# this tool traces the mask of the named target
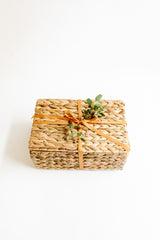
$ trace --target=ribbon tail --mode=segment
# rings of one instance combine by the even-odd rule
[[[91,126],[87,123],[84,121],[83,120],[83,125],[85,126],[93,132],[94,132],[103,137],[119,146],[120,146],[125,150],[128,152],[129,151],[129,147],[128,145],[123,143],[117,139],[113,137],[112,137],[108,134],[101,132],[103,131],[98,130],[95,128]]]

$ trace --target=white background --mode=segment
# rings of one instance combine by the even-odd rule
[[[160,205],[159,189],[160,177],[160,156],[159,152],[160,138],[160,96],[159,92],[160,70],[160,33],[159,29],[160,21],[160,6],[159,1],[135,0],[136,1],[119,0],[83,0],[53,0],[40,1],[32,0],[0,0],[0,7],[0,240],[26,240],[30,239],[67,240],[123,240],[160,239],[159,227]],[[31,118],[37,98],[81,98],[92,97],[100,93],[107,99],[121,99],[125,101],[129,135],[132,150],[124,169],[120,171],[67,171],[39,170],[34,168],[28,154],[28,141],[32,122]]]

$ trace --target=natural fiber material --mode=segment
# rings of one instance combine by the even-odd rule
[[[66,140],[66,127],[68,120],[64,118],[66,111],[71,112],[74,117],[78,119],[80,113],[77,104],[77,100],[68,100],[46,99],[41,99],[37,101],[31,135],[29,144],[30,154],[33,161],[36,167],[44,168],[67,169],[80,169],[82,164],[84,169],[121,169],[123,166],[127,156],[129,148],[124,116],[124,103],[121,101],[109,101],[101,100],[105,110],[105,115],[101,120],[105,124],[86,122],[86,126],[81,127],[81,132],[85,137],[85,141],[81,141],[81,151],[79,151],[79,147],[78,140]],[[97,134],[98,131],[103,133],[104,136],[109,135],[111,140]],[[83,154],[83,163],[79,161],[79,155]],[[85,102],[81,100],[82,104],[82,110],[86,107]],[[116,144],[115,141],[122,143],[121,145]],[[114,138],[115,142],[110,141]],[[96,131],[92,131],[94,127]]]

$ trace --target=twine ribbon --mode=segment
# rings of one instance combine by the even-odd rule
[[[100,130],[99,130],[94,127],[90,125],[93,124],[100,124],[105,125],[103,124],[110,125],[108,124],[119,125],[124,125],[127,123],[123,120],[102,120],[97,118],[86,120],[82,118],[82,100],[77,100],[77,106],[78,114],[78,118],[77,118],[71,114],[73,113],[69,112],[69,111],[64,114],[64,116],[57,116],[48,114],[36,114],[32,117],[35,118],[39,118],[40,120],[35,119],[34,119],[33,123],[36,124],[68,124],[68,122],[71,122],[76,124],[79,126],[78,131],[81,132],[82,130],[82,128],[86,127],[93,132],[97,133],[96,134],[105,138],[109,141],[121,147],[126,151],[128,152],[129,150],[129,145],[122,143],[120,140],[105,133]],[[79,168],[82,169],[83,169],[84,165],[83,160],[83,156],[82,141],[79,135],[78,140],[78,148],[79,164]],[[41,120],[42,119],[46,119],[45,120]],[[107,126],[105,129],[107,130]]]

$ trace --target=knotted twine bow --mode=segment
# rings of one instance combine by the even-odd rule
[[[66,120],[68,125],[68,122],[71,122],[76,124],[79,126],[78,131],[81,132],[85,125],[85,127],[86,127],[93,132],[105,138],[111,142],[121,147],[126,151],[128,152],[129,150],[129,145],[123,143],[118,139],[113,137],[108,134],[104,133],[100,130],[97,129],[90,125],[91,124],[107,124],[120,125],[124,125],[127,123],[123,120],[101,120],[97,118],[86,120],[82,118],[82,100],[77,100],[78,118],[77,118],[71,114],[73,113],[69,112],[69,111],[64,114],[64,116],[59,116],[43,114],[36,114],[32,117],[35,118],[44,119],[48,118],[47,119],[47,120],[38,120],[34,119],[33,123],[36,124],[57,124],[57,122],[54,122],[49,120],[48,119],[55,120],[61,120],[63,121],[58,121],[58,124],[64,124],[64,120]],[[83,156],[82,141],[79,135],[78,140],[78,148],[79,164],[79,168],[82,169],[83,169],[84,166],[83,161]]]

